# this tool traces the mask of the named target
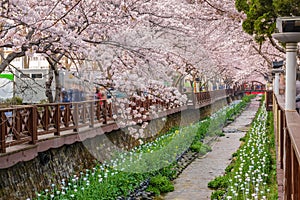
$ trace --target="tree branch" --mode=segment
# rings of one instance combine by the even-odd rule
[[[273,46],[279,51],[283,53],[285,53],[285,49],[282,47],[277,45],[277,44],[272,37],[268,37],[272,45]]]

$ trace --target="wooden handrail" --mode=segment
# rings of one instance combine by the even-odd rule
[[[274,106],[273,110],[275,122],[275,132],[277,148],[277,166],[279,171],[282,170],[283,172],[283,177],[278,176],[278,183],[284,186],[282,195],[285,200],[296,199],[300,199],[300,115],[295,111],[285,111],[284,108],[285,108],[284,97],[281,95],[274,95]]]

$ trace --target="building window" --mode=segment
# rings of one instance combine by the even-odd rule
[[[38,79],[36,78],[40,79],[44,76],[41,74],[31,74],[32,79]]]
[[[35,56],[33,57],[32,58],[33,61],[38,61],[38,57]]]

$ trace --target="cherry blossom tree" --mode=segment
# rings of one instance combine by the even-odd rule
[[[117,99],[122,110],[120,124],[126,125],[127,120],[135,124],[131,114],[135,113],[137,119],[146,118],[145,113],[141,107],[131,110],[125,105],[135,105],[131,98],[144,100],[146,96],[154,102],[160,101],[171,102],[175,107],[185,104],[187,100],[186,96],[182,94],[182,81],[189,76],[194,80],[199,77],[202,86],[207,85],[208,81],[214,79],[222,80],[229,85],[240,79],[254,73],[262,77],[267,71],[270,63],[266,62],[266,55],[270,61],[276,56],[276,52],[270,51],[268,46],[257,46],[252,37],[242,31],[241,24],[245,18],[244,14],[237,12],[233,1],[202,0],[197,1],[189,0],[100,0],[96,1],[90,0],[48,0],[32,0],[28,1],[16,0],[5,0],[1,2],[0,28],[0,48],[10,48],[11,52],[7,56],[2,58],[0,65],[0,73],[4,71],[16,57],[30,56],[34,53],[39,53],[45,56],[49,62],[52,71],[56,72],[63,64],[63,57],[70,59],[78,70],[78,77],[85,79],[91,84],[101,86],[107,89],[111,88],[127,94],[127,99]],[[151,112],[156,113],[158,108],[154,106]],[[56,77],[56,84],[59,88],[57,72]],[[51,85],[51,79],[46,84]]]

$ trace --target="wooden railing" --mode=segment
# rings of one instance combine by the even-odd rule
[[[195,98],[194,102],[197,104],[201,104],[210,103],[212,100],[222,98],[225,96],[233,96],[234,94],[234,90],[232,89],[225,89],[227,90],[222,90],[208,91],[195,93]]]
[[[284,97],[280,95],[274,95],[274,103],[273,108],[274,116],[275,132],[277,148],[277,164],[279,191],[279,197],[282,192],[282,198],[286,200],[300,200],[300,116],[295,110],[291,111],[285,111]]]
[[[8,147],[11,147],[15,145],[29,143],[34,144],[39,140],[42,135],[59,136],[63,133],[68,132],[79,132],[79,128],[86,127],[93,128],[95,125],[100,126],[109,123],[115,123],[114,118],[119,116],[119,104],[110,100],[91,100],[91,101],[64,103],[39,104],[28,106],[18,106],[4,109],[0,109],[0,153],[5,153]],[[179,101],[175,100],[166,102],[159,99],[149,99],[148,97],[141,98],[130,98],[131,104],[126,105],[132,108],[131,111],[143,107],[141,114],[146,115],[151,110],[157,113],[168,110],[180,107]],[[218,90],[220,91],[205,92],[196,94],[197,100],[197,104],[202,104],[205,102],[209,102],[213,99],[225,97],[229,95],[233,95],[233,90]],[[139,115],[131,118],[136,121],[145,120],[149,120],[149,118],[143,118]]]
[[[20,144],[29,142],[35,144],[37,140],[37,120],[32,120],[37,118],[37,112],[36,107],[32,106],[21,106],[23,107],[18,107],[1,109],[0,114],[0,143],[1,147],[0,152],[4,153],[7,146],[12,146]],[[6,116],[8,112],[9,116]],[[14,114],[10,116],[10,113]]]
[[[9,108],[0,109],[0,153],[5,153],[7,148],[15,145],[28,143],[35,144],[41,135],[48,135],[59,136],[64,132],[78,132],[78,128],[87,127],[93,128],[96,125],[100,126],[109,123],[114,123],[114,116],[119,116],[119,104],[115,102],[114,103],[110,100],[95,100],[80,102],[43,104],[39,104],[28,106],[17,106]],[[146,114],[151,109],[152,111],[159,112],[180,107],[179,102],[175,100],[166,102],[159,99],[149,99],[148,97],[140,98],[130,98],[131,104],[126,105],[132,108],[131,111],[143,107],[142,114]],[[134,120],[142,119],[142,116],[134,117],[131,118]],[[149,118],[145,118],[144,120],[149,120]]]

